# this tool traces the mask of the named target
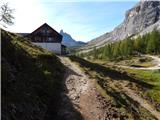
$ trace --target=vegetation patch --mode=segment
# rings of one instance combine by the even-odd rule
[[[113,105],[117,105],[116,106],[119,110],[120,114],[121,112],[122,119],[146,119],[150,120],[151,119],[155,119],[149,112],[142,107],[135,101],[126,94],[123,92],[121,90],[120,86],[114,86],[111,84],[115,81],[127,81],[132,82],[139,85],[140,86],[145,89],[151,89],[155,86],[153,85],[148,83],[140,80],[128,75],[126,72],[122,71],[118,71],[113,68],[112,69],[109,67],[105,67],[96,63],[92,63],[83,59],[79,58],[75,56],[70,56],[70,59],[75,62],[79,64],[88,75],[96,79],[98,84],[97,83],[97,88],[102,95],[108,100],[111,100]]]
[[[106,45],[106,46],[99,48],[94,47],[92,51],[84,53],[80,53],[80,52],[76,54],[77,56],[91,60],[92,59],[97,59],[115,61],[115,60],[117,61],[122,60],[128,58],[132,58],[133,55],[148,54],[155,54],[159,55],[160,53],[160,46],[159,48],[160,42],[160,32],[156,30],[154,30],[150,33],[148,33],[143,36],[139,36],[136,38],[130,38],[130,37],[120,41],[111,43]]]
[[[15,119],[13,120],[39,119],[37,120],[48,119],[50,113],[56,118],[57,111],[58,107],[59,94],[61,89],[61,84],[63,77],[64,71],[64,67],[56,56],[52,53],[34,45],[27,40],[15,34],[7,32],[2,30],[2,61],[1,60],[2,66],[2,104],[2,119],[9,119],[7,120]]]
[[[143,92],[143,97],[146,97],[147,96],[150,102],[156,106],[157,110],[160,110],[160,70],[149,71],[141,70],[126,69],[125,71],[126,71],[128,75],[132,76],[142,81],[146,82],[146,83],[155,86],[151,89],[146,89],[148,90],[144,89]]]

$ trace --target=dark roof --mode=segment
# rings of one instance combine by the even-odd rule
[[[32,34],[33,33],[39,29],[40,29],[44,26],[46,26],[53,30],[57,35],[58,36],[62,37],[63,36],[59,33],[46,23],[45,23],[39,27],[30,34]]]
[[[45,23],[39,27],[31,33],[25,36],[31,39],[32,40],[34,40],[34,37],[37,36],[49,36],[53,35],[56,36],[57,40],[56,38],[56,42],[62,42],[62,40],[63,36],[51,27],[46,23]],[[53,32],[45,35],[37,32],[41,29],[44,29],[42,28],[46,28],[51,30]],[[53,41],[52,40],[52,42],[53,42]],[[55,42],[55,41],[54,40],[54,42]]]

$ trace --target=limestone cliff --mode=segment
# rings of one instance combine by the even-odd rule
[[[144,34],[147,32],[151,32],[154,28],[160,29],[160,1],[141,1],[138,3],[132,8],[127,11],[126,12],[124,21],[112,31],[94,39],[89,42],[87,42],[89,43],[82,48],[84,49],[88,49],[93,48],[93,46],[101,47],[102,46],[108,43],[124,39],[127,37],[131,37],[136,35],[139,34],[143,35]]]

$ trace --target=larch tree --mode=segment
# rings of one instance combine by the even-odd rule
[[[13,19],[14,19],[13,14],[14,9],[11,9],[8,5],[8,3],[6,3],[0,6],[0,24],[4,27],[6,27],[6,25],[13,25],[14,24]]]

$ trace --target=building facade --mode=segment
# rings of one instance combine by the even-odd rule
[[[26,36],[27,37],[31,40],[33,44],[40,46],[45,49],[50,50],[48,51],[52,51],[57,54],[65,54],[66,48],[66,46],[62,45],[62,35],[61,35],[46,23],[44,24],[31,33]]]

